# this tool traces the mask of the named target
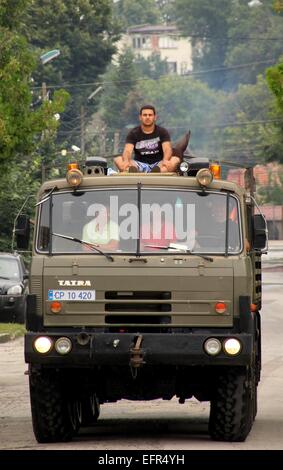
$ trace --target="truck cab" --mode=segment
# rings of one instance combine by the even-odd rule
[[[183,161],[179,173],[165,174],[120,173],[107,176],[105,161],[94,158],[82,168],[71,164],[66,178],[45,182],[38,192],[27,313],[27,333],[25,337],[25,359],[29,366],[31,404],[34,432],[38,442],[69,441],[82,425],[94,425],[99,415],[99,405],[124,399],[135,400],[171,399],[176,395],[182,405],[193,396],[201,401],[210,401],[209,433],[212,439],[224,441],[243,441],[250,431],[257,411],[257,387],[260,379],[261,353],[260,311],[261,305],[261,254],[266,251],[267,232],[264,217],[256,211],[250,187],[243,188],[221,178],[219,165],[212,165],[205,159]],[[18,227],[16,234],[20,246],[27,243],[25,231]]]

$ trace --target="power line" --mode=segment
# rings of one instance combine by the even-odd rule
[[[244,68],[254,66],[266,64],[271,64],[278,60],[274,58],[267,60],[247,63],[224,67],[219,67],[207,69],[196,71],[190,71],[183,75],[170,75],[166,74],[161,76],[157,78],[146,77],[134,79],[122,80],[100,81],[73,84],[67,83],[63,83],[59,85],[48,85],[48,88],[52,89],[65,88],[80,88],[100,85],[104,87],[116,83],[131,83],[149,81],[157,81],[169,78],[176,77],[187,79],[194,76],[211,73],[212,72],[220,72]],[[32,90],[36,90],[42,88],[39,86],[31,87]]]

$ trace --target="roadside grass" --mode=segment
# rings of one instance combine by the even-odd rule
[[[9,334],[14,338],[16,338],[24,335],[26,331],[26,329],[24,325],[23,324],[11,323],[0,323],[0,334],[4,333]]]

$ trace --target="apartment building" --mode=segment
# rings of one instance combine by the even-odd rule
[[[192,47],[189,39],[181,37],[175,25],[139,25],[128,28],[127,32],[122,37],[118,44],[118,52],[120,52],[126,47],[131,48],[135,55],[140,55],[146,59],[154,53],[159,54],[162,60],[166,60],[168,66],[167,70],[169,74],[175,74],[182,75],[192,70]]]

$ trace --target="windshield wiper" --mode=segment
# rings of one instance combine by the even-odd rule
[[[213,262],[213,258],[205,255],[199,254],[191,251],[191,250],[184,248],[186,247],[180,248],[180,247],[178,248],[173,246],[167,245],[168,246],[153,245],[149,244],[151,245],[143,245],[146,247],[154,248],[159,249],[170,250],[168,249],[175,250],[179,250],[179,251],[193,256],[197,256],[202,258],[208,261]]]
[[[98,245],[82,240],[75,237],[65,235],[56,233],[53,232],[52,235],[62,238],[74,241],[75,242],[77,242],[83,245],[85,245],[89,247],[100,254],[106,257],[108,260],[113,261],[114,261],[114,258],[110,255],[97,248]]]
[[[2,279],[9,280],[11,279],[9,277],[5,277],[0,275],[1,280]]]

